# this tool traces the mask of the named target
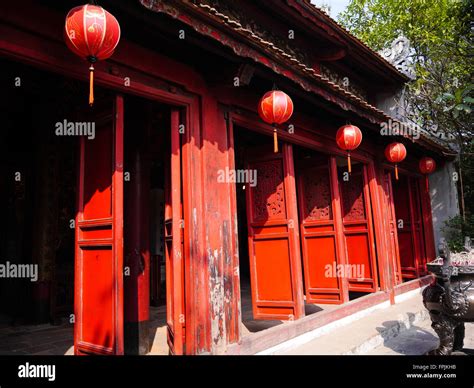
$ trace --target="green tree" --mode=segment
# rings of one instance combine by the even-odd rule
[[[339,14],[339,22],[373,49],[378,51],[390,46],[393,40],[400,36],[408,38],[413,49],[410,59],[416,78],[407,84],[404,95],[410,107],[406,119],[449,141],[455,142],[460,153],[457,163],[460,175],[461,207],[464,219],[474,214],[474,202],[463,200],[468,198],[472,199],[474,190],[472,174],[473,130],[474,89],[472,60],[473,56],[473,3],[468,0],[352,0],[345,12]]]

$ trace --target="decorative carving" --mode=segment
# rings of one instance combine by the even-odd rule
[[[255,220],[264,220],[280,218],[284,218],[286,215],[286,210],[284,196],[284,187],[282,167],[280,160],[271,160],[273,161],[261,162],[256,166],[258,173],[258,184],[253,190],[253,207]]]
[[[342,187],[343,217],[345,221],[352,221],[365,220],[366,217],[365,212],[365,208],[363,192],[363,180],[361,174],[353,174],[348,182],[343,182]]]
[[[368,100],[367,92],[360,86],[353,82],[353,80],[346,76],[343,76],[334,71],[335,70],[330,69],[323,65],[320,66],[321,75],[342,88],[366,101]]]
[[[306,171],[303,179],[305,206],[305,221],[329,220],[332,219],[330,184],[329,175],[327,172],[320,169],[315,168]]]
[[[379,54],[386,60],[392,64],[400,71],[406,75],[412,78],[414,77],[413,67],[409,60],[413,50],[412,49],[409,41],[406,37],[400,36],[392,42],[391,46],[382,50]]]

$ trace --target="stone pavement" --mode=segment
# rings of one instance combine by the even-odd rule
[[[431,321],[427,319],[394,337],[383,344],[377,347],[371,351],[366,353],[368,355],[417,355],[422,354],[437,347],[439,343],[438,337],[431,327]],[[474,323],[465,323],[465,336],[463,353],[474,355]],[[459,354],[462,352],[456,352],[453,354]]]
[[[47,323],[42,325],[32,325],[10,326],[7,325],[0,327],[0,355],[73,355],[73,326],[68,324],[57,326],[52,326]]]

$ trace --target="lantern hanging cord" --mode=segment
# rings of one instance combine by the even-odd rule
[[[351,157],[350,152],[349,150],[347,154],[348,158],[348,171],[350,175],[352,171],[351,166]]]
[[[89,4],[92,5],[97,5],[97,1],[95,0],[89,0]]]
[[[278,153],[279,152],[278,147],[278,137],[276,125],[275,124],[273,128],[274,146],[274,153]]]
[[[90,67],[89,66],[90,76],[90,86],[89,101],[89,105],[92,106],[94,102],[94,66],[92,63]]]

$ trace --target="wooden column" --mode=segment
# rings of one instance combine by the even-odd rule
[[[341,198],[340,194],[338,177],[336,157],[331,155],[330,160],[331,188],[332,192],[334,217],[335,222],[336,238],[338,249],[338,256],[339,260],[337,264],[341,264],[344,268],[348,263],[343,227],[343,222],[341,208]],[[343,276],[341,280],[342,298],[342,303],[345,303],[349,301],[349,281],[347,276]]]
[[[124,341],[126,354],[145,354],[149,352],[151,344],[148,327],[149,319],[150,254],[149,247],[149,214],[148,210],[150,186],[150,180],[148,164],[142,147],[137,144],[130,143],[126,145],[133,147],[130,151],[127,171],[130,175],[130,181],[125,182],[124,256]]]
[[[395,279],[394,274],[396,270],[393,266],[393,262],[390,257],[388,247],[387,247],[389,235],[388,236],[389,221],[387,218],[387,214],[383,209],[383,189],[382,184],[383,180],[383,169],[380,164],[375,168],[374,163],[370,162],[368,166],[369,186],[372,203],[372,207],[375,233],[377,257],[377,266],[380,279],[380,289],[390,294],[390,298],[392,305],[394,302],[394,293]]]

